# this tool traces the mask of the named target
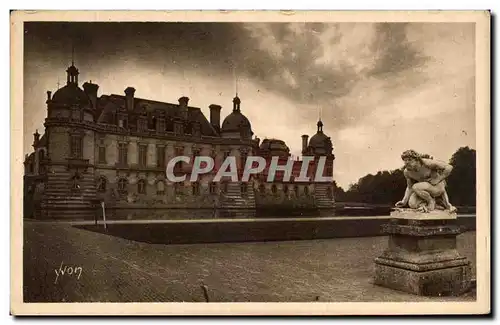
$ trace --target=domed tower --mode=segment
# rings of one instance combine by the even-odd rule
[[[290,150],[283,140],[275,139],[264,139],[260,145],[259,150],[259,155],[266,158],[276,157],[275,156],[285,160],[290,157]]]
[[[325,156],[332,155],[333,148],[331,138],[326,135],[323,131],[323,123],[320,119],[317,123],[317,133],[310,138],[309,143],[309,153],[316,156]]]
[[[94,159],[94,134],[93,127],[97,97],[97,85],[85,83],[84,87],[85,91],[80,88],[78,82],[79,72],[73,62],[66,71],[67,75],[67,82],[65,86],[59,89],[51,97],[51,92],[47,91],[47,117],[45,121],[45,134],[47,138],[47,148],[48,164],[44,198],[42,202],[42,216],[49,218],[56,218],[93,217],[94,211],[92,206],[96,191],[95,187],[93,163]]]
[[[333,153],[333,145],[330,137],[323,132],[323,123],[320,119],[317,123],[317,132],[310,139],[308,143],[307,142],[308,135],[302,135],[303,145],[302,155],[307,156],[314,156],[315,166],[316,171],[314,172],[321,174],[318,176],[329,177],[333,177],[333,164],[335,157]],[[316,205],[320,208],[330,209],[334,207],[333,186],[332,182],[319,181],[314,184],[314,193]],[[325,160],[325,165],[323,166],[319,165],[320,159],[323,156]]]
[[[236,95],[233,100],[233,110],[224,120],[221,127],[221,136],[224,138],[235,138],[245,140],[251,140],[253,135],[250,122],[246,116],[242,114],[240,108],[241,102],[240,98]]]

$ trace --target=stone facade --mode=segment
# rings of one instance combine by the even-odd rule
[[[127,87],[124,95],[97,95],[99,85],[86,81],[81,89],[78,84],[78,69],[73,65],[67,69],[67,84],[53,93],[47,92],[47,116],[45,120],[45,132],[41,138],[38,131],[34,134],[33,153],[25,157],[25,216],[44,219],[67,218],[94,218],[99,209],[99,202],[104,201],[112,216],[119,218],[146,218],[152,210],[165,211],[169,209],[198,209],[202,211],[239,211],[255,211],[246,215],[253,216],[259,206],[277,209],[284,207],[316,209],[334,207],[332,183],[294,182],[302,163],[298,160],[294,162],[294,173],[289,183],[279,179],[267,183],[267,167],[262,174],[251,177],[247,183],[212,183],[215,172],[202,175],[198,182],[171,183],[165,178],[166,163],[175,156],[184,155],[194,157],[199,155],[212,156],[218,166],[228,156],[235,156],[241,175],[243,158],[253,155],[264,156],[270,164],[271,157],[278,155],[283,164],[290,158],[289,149],[283,141],[276,139],[266,139],[262,141],[253,134],[250,121],[241,113],[241,100],[236,96],[233,101],[233,111],[220,123],[221,106],[213,104],[209,106],[210,120],[206,118],[199,108],[188,106],[189,98],[181,96],[177,105],[135,97],[135,88]],[[334,158],[331,140],[322,131],[323,124],[319,120],[317,133],[308,141],[304,135],[302,154],[316,156],[309,169],[314,171],[320,156],[326,156],[326,174],[331,176]],[[189,173],[193,165],[183,163],[176,166],[176,173]],[[234,216],[234,213],[204,213],[208,216]]]

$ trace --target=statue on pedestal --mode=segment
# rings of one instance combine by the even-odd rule
[[[404,173],[407,183],[407,187],[403,199],[395,204],[396,208],[403,208],[407,207],[425,213],[435,210],[447,210],[451,213],[455,213],[456,209],[450,202],[446,190],[446,179],[450,174],[453,167],[445,162],[434,160],[428,155],[420,154],[413,150],[407,150],[400,156],[404,162]]]

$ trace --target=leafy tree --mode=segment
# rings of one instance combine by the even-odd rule
[[[460,147],[453,155],[450,160],[450,164],[453,166],[453,170],[447,180],[447,190],[452,204],[460,206],[476,206],[476,151],[468,147]]]

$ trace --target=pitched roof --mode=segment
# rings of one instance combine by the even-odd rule
[[[134,111],[128,112],[129,120],[129,125],[135,125],[138,116],[144,112],[164,115],[166,119],[179,116],[180,112],[178,104],[168,103],[134,97]],[[99,98],[98,105],[98,117],[97,121],[100,123],[113,123],[110,119],[110,113],[118,110],[125,111],[126,97],[121,95],[112,94],[110,95],[104,95]],[[200,123],[201,127],[201,134],[207,136],[218,136],[217,132],[202,112],[200,108],[188,106],[188,120],[193,122],[195,121]]]

